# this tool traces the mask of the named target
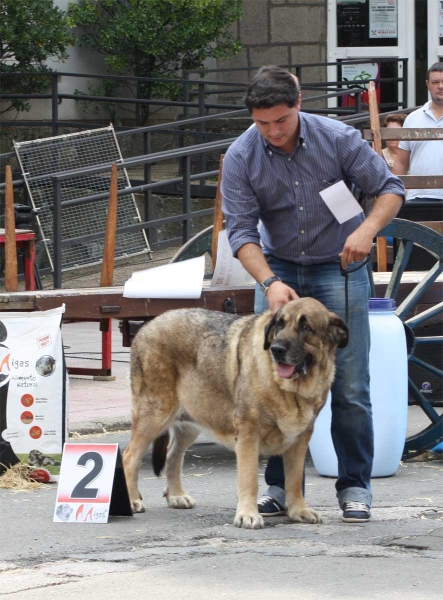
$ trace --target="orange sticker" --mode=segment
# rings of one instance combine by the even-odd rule
[[[24,411],[21,415],[21,421],[25,424],[30,424],[34,420],[34,416],[32,412],[28,411]]]
[[[32,406],[34,402],[34,397],[30,394],[24,394],[21,398],[21,402],[23,406],[28,407]]]
[[[29,431],[30,436],[34,439],[36,439],[40,438],[42,434],[42,430],[41,428],[37,426],[33,426]]]

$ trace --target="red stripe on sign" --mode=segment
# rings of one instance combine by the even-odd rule
[[[100,496],[96,499],[84,498],[71,498],[69,494],[60,494],[57,498],[57,502],[68,503],[102,503],[104,504],[110,502],[110,496]]]
[[[64,451],[67,454],[78,454],[88,452],[96,452],[101,454],[105,454],[109,456],[114,456],[116,449],[117,444],[66,444]]]

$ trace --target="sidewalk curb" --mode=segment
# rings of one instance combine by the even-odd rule
[[[74,439],[76,435],[90,435],[120,431],[129,431],[131,427],[131,420],[127,417],[120,417],[122,418],[103,419],[99,421],[80,421],[68,425],[68,437]]]

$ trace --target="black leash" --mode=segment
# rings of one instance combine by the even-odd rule
[[[345,316],[346,324],[348,324],[348,316],[349,312],[348,303],[348,283],[349,275],[357,271],[363,267],[367,265],[371,258],[369,254],[362,263],[356,267],[350,270],[348,269],[343,269],[340,261],[340,269],[341,275],[345,277]]]

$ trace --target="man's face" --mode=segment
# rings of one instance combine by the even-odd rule
[[[297,140],[299,129],[299,112],[301,104],[300,96],[296,105],[292,108],[285,104],[278,105],[273,107],[260,109],[254,108],[252,111],[252,117],[262,136],[271,144],[287,153],[291,152]]]
[[[430,71],[429,78],[426,83],[431,97],[432,101],[436,104],[443,106],[443,72],[435,71]]]

